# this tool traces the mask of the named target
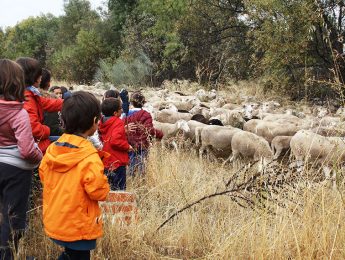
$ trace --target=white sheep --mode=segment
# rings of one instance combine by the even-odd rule
[[[224,125],[228,125],[239,128],[242,128],[245,121],[243,118],[243,113],[237,110],[231,110],[220,108],[211,108],[210,111],[211,118],[209,119],[219,119],[223,124]]]
[[[271,147],[272,151],[274,154],[274,159],[276,159],[279,157],[283,150],[287,150],[286,151],[290,149],[290,142],[292,138],[292,136],[278,136],[274,137],[271,143]]]
[[[187,123],[188,122],[184,120],[180,120],[175,123],[176,124],[157,122],[159,121],[153,121],[153,124],[154,128],[163,132],[163,137],[161,142],[163,147],[168,139],[176,136],[179,130],[182,130],[183,133],[187,133],[190,132],[190,129]],[[174,142],[172,143],[175,149],[177,150],[177,146],[176,142]]]
[[[241,155],[246,158],[250,158],[256,160],[264,159],[267,163],[268,162],[273,160],[273,153],[270,147],[268,142],[263,138],[252,133],[245,131],[237,131],[232,138],[231,144],[232,152],[232,157],[229,161],[234,161]]]
[[[187,121],[191,119],[193,115],[189,113],[182,113],[174,111],[168,109],[164,109],[160,111],[157,111],[155,114],[155,120],[164,123],[169,123],[173,124],[182,119]]]
[[[296,160],[295,164],[297,165],[299,171],[303,171],[304,162],[314,162],[316,166],[321,166],[325,175],[326,179],[331,178],[334,187],[335,185],[335,175],[331,176],[332,171],[331,168],[334,165],[339,165],[345,162],[345,139],[341,137],[325,137],[317,134],[309,130],[299,130],[292,138],[290,144],[291,150],[291,154]]]
[[[207,151],[208,156],[212,150],[216,152],[223,157],[229,157],[231,150],[231,141],[233,136],[236,132],[241,131],[240,129],[231,127],[226,127],[214,125],[207,125],[209,126],[196,127],[195,132],[197,146],[201,141],[201,146],[199,150],[200,159],[205,151]]]
[[[265,139],[270,143],[271,143],[274,137],[279,136],[292,136],[299,130],[300,130],[299,126],[286,122],[285,124],[277,122],[266,121],[262,121],[257,124],[253,132],[254,133],[259,136],[263,137]]]
[[[198,126],[201,130],[201,128],[207,126],[206,124],[193,120],[189,120],[188,122],[187,120],[188,127],[189,125],[190,130],[189,132],[185,132],[184,136],[186,140],[187,139],[192,140],[190,141],[195,142],[196,139],[195,130]]]

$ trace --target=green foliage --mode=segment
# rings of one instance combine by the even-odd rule
[[[101,60],[99,68],[95,76],[95,80],[102,82],[107,82],[111,83],[115,85],[120,85],[124,84],[129,85],[136,85],[145,83],[151,75],[152,71],[152,64],[147,56],[143,53],[139,53],[136,57],[122,57],[117,59],[114,64],[112,64],[104,60]]]
[[[121,51],[123,47],[122,41],[123,33],[123,28],[128,18],[130,17],[133,10],[137,4],[137,0],[108,0],[108,11],[105,22],[102,29],[105,33],[103,35],[106,42],[110,49],[109,50],[113,57],[117,57]]]
[[[181,59],[185,49],[180,40],[177,30],[177,24],[179,20],[184,18],[185,16],[188,4],[187,1],[180,0],[174,1],[160,1],[156,0],[152,1],[144,0],[140,0],[137,7],[132,13],[131,19],[127,20],[126,26],[124,30],[124,36],[125,48],[124,52],[136,53],[139,49],[148,55],[153,64],[154,72],[154,78],[155,82],[160,82],[166,78],[176,77],[176,73],[181,65]]]
[[[91,82],[98,67],[99,60],[106,55],[106,45],[102,39],[102,31],[100,29],[102,22],[100,17],[96,11],[92,10],[89,1],[83,0],[68,0],[64,5],[65,15],[60,18],[59,29],[54,40],[55,51],[52,55],[49,64],[53,71],[55,76],[59,79],[84,83],[89,83]]]
[[[2,29],[1,28],[0,26],[0,57],[4,57],[4,51],[5,53],[4,47],[5,35]]]
[[[89,0],[64,0],[64,8],[65,14],[60,19],[59,30],[56,37],[55,41],[65,46],[75,43],[79,31],[84,30],[93,30],[100,20],[100,16],[98,15],[96,11],[92,10]]]
[[[256,75],[263,77],[268,87],[279,89],[287,94],[301,96],[306,78],[307,74],[307,69],[317,65],[317,58],[312,54],[311,49],[312,44],[311,35],[311,30],[314,24],[318,22],[318,17],[313,10],[314,6],[312,0],[303,1],[293,0],[288,2],[283,0],[252,0],[247,4],[252,22],[257,25],[249,32],[254,39],[254,48],[256,51],[255,61],[256,59],[255,67]]]
[[[26,56],[33,57],[41,61],[43,65],[44,65],[51,51],[51,40],[57,31],[58,27],[58,19],[50,14],[46,16],[35,17],[37,18],[32,17],[22,21],[15,26],[7,30],[4,35],[3,44],[3,56],[11,59],[15,59],[21,56]]]
[[[76,43],[74,46],[66,47],[55,53],[52,58],[52,63],[51,65],[55,72],[57,77],[69,81],[74,81],[82,83],[90,83],[97,69],[99,60],[102,58],[102,52],[103,48],[102,43],[100,37],[96,32],[92,30],[90,31],[80,30],[77,36]]]
[[[250,58],[251,50],[250,46],[251,42],[247,35],[248,27],[241,18],[245,10],[242,1],[227,1],[221,2],[214,0],[203,0],[199,1],[195,1],[193,5],[189,7],[188,16],[179,23],[179,34],[184,45],[188,47],[188,52],[184,59],[189,61],[193,66],[195,70],[195,75],[200,83],[207,82],[212,83],[226,80],[227,78],[238,79],[245,79],[249,77],[250,73]]]
[[[85,83],[89,83],[94,79],[119,84],[140,84],[147,80],[156,85],[167,79],[175,78],[196,80],[201,84],[211,85],[245,79],[262,79],[268,89],[274,89],[297,98],[328,95],[334,82],[341,94],[345,80],[345,55],[343,41],[345,34],[345,15],[343,1],[307,0],[223,0],[107,0],[104,4],[109,8],[99,13],[92,9],[89,0],[64,0],[64,15],[57,17],[50,15],[31,18],[24,20],[15,26],[0,32],[0,56],[14,59],[20,56],[30,56],[38,59],[50,68],[57,79]]]

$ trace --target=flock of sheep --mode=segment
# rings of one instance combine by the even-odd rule
[[[267,163],[277,159],[287,152],[290,152],[291,158],[289,166],[296,166],[300,172],[307,161],[322,168],[327,179],[331,177],[331,170],[334,165],[341,165],[345,160],[345,135],[343,117],[344,108],[332,111],[322,106],[306,107],[298,111],[294,109],[283,107],[278,103],[273,101],[263,102],[249,102],[244,99],[240,104],[235,104],[228,101],[226,97],[213,90],[208,92],[204,90],[199,90],[193,95],[188,95],[178,92],[172,92],[165,89],[157,91],[145,93],[147,97],[147,102],[144,108],[151,113],[154,119],[154,126],[164,132],[163,143],[181,131],[185,139],[191,141],[199,151],[200,158],[206,153],[227,159],[223,163],[234,161],[240,157],[256,160],[264,159]]]
[[[144,91],[147,102],[143,108],[152,114],[154,121],[154,127],[165,133],[161,144],[169,143],[171,138],[183,131],[184,143],[191,143],[197,150],[202,159],[205,153],[209,156],[213,156],[223,158],[225,163],[234,161],[240,157],[255,161],[261,160],[267,163],[281,159],[283,155],[290,154],[289,167],[293,167],[302,172],[306,163],[311,163],[324,172],[326,179],[330,179],[334,182],[335,176],[331,171],[345,162],[345,108],[332,106],[301,106],[285,107],[274,101],[260,102],[253,97],[244,96],[236,102],[230,97],[215,90],[207,91],[200,89],[192,95],[187,95],[183,93],[166,89]],[[100,91],[90,90],[99,96],[103,95]]]

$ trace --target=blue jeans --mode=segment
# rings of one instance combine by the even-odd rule
[[[129,157],[130,161],[129,166],[129,173],[131,176],[135,176],[137,173],[140,177],[140,175],[144,175],[146,170],[146,159],[148,154],[148,150],[140,149],[134,152],[129,152]]]
[[[126,188],[126,166],[120,166],[114,171],[110,171],[107,169],[104,170],[105,174],[108,178],[108,183],[109,181],[110,188],[112,191],[117,190],[125,190]]]

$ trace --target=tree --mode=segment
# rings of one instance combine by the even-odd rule
[[[88,31],[82,29],[78,33],[76,40],[76,44],[63,48],[55,53],[52,58],[51,62],[51,66],[56,74],[56,78],[57,77],[64,80],[77,82],[82,83],[90,83],[93,79],[99,63],[100,59],[103,58],[103,48],[102,42],[98,33],[94,30]]]
[[[56,33],[58,28],[58,19],[49,14],[37,17],[32,17],[22,21],[15,26],[7,29],[4,35],[3,44],[3,55],[8,58],[13,59],[22,56],[27,56],[35,58],[39,60],[44,66],[52,50],[52,43],[51,41]]]
[[[256,75],[263,77],[267,87],[273,88],[291,95],[296,98],[301,98],[306,94],[305,89],[305,84],[313,70],[321,65],[319,57],[316,56],[313,50],[312,30],[319,20],[314,8],[313,0],[302,1],[294,0],[289,1],[281,0],[251,0],[247,2],[248,14],[250,21],[253,25],[250,34],[254,39],[253,46],[255,50],[255,67]]]
[[[65,15],[61,16],[59,27],[59,30],[55,39],[58,46],[65,46],[76,43],[75,42],[78,34],[80,30],[93,30],[100,21],[100,17],[97,12],[91,9],[90,1],[86,0],[64,0],[64,7]]]

